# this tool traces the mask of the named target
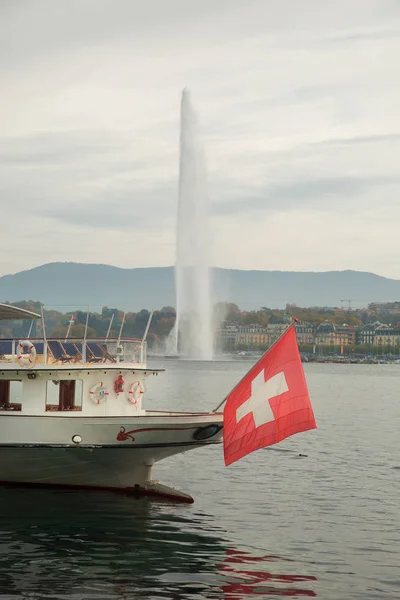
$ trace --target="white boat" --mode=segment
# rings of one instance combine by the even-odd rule
[[[222,442],[223,413],[166,412],[145,410],[146,378],[158,376],[163,369],[149,369],[146,364],[146,339],[119,338],[115,339],[47,339],[43,322],[43,338],[0,340],[0,485],[45,486],[94,490],[110,490],[141,495],[161,496],[185,502],[194,502],[191,496],[152,480],[152,468],[156,462],[179,453]],[[33,319],[41,316],[9,305],[0,305],[0,319]]]

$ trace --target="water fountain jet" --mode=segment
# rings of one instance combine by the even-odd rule
[[[180,119],[180,159],[175,278],[176,292],[176,323],[172,334],[174,341],[175,350],[182,358],[209,360],[213,359],[213,335],[210,267],[211,261],[211,240],[209,232],[209,206],[207,190],[205,159],[198,137],[197,119],[192,106],[188,90],[184,89],[182,93]]]

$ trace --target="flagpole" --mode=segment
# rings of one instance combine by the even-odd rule
[[[256,367],[263,359],[267,353],[271,351],[271,350],[282,338],[289,330],[290,328],[294,326],[298,319],[294,317],[292,321],[288,326],[274,342],[263,354],[257,362],[253,365],[252,369]],[[212,410],[211,413],[216,413],[225,403],[230,394],[240,385],[247,375],[247,373],[234,387],[220,403],[217,407]]]

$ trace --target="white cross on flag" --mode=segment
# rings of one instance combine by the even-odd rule
[[[237,385],[227,397],[224,412],[224,452],[226,466],[253,451],[278,442],[296,433],[316,428],[315,420],[307,388],[297,343],[294,325],[291,325],[286,331]]]

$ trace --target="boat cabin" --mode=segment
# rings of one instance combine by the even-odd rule
[[[159,370],[147,369],[146,343],[144,339],[129,338],[107,339],[60,339],[43,337],[23,340],[9,339],[0,339],[0,415],[9,414],[52,416],[114,416],[141,415],[145,412],[142,405],[143,396],[146,390],[145,378],[152,374],[158,374]],[[40,316],[8,305],[0,305],[0,319],[31,318]]]
[[[8,339],[0,340],[0,413],[7,411],[19,411],[25,414],[36,415],[67,412],[71,416],[75,413],[87,416],[136,415],[143,414],[142,401],[145,390],[145,378],[160,371],[146,368],[146,343],[139,339],[128,339],[104,341],[96,340],[70,340],[66,342],[59,339],[33,339],[20,341]]]

